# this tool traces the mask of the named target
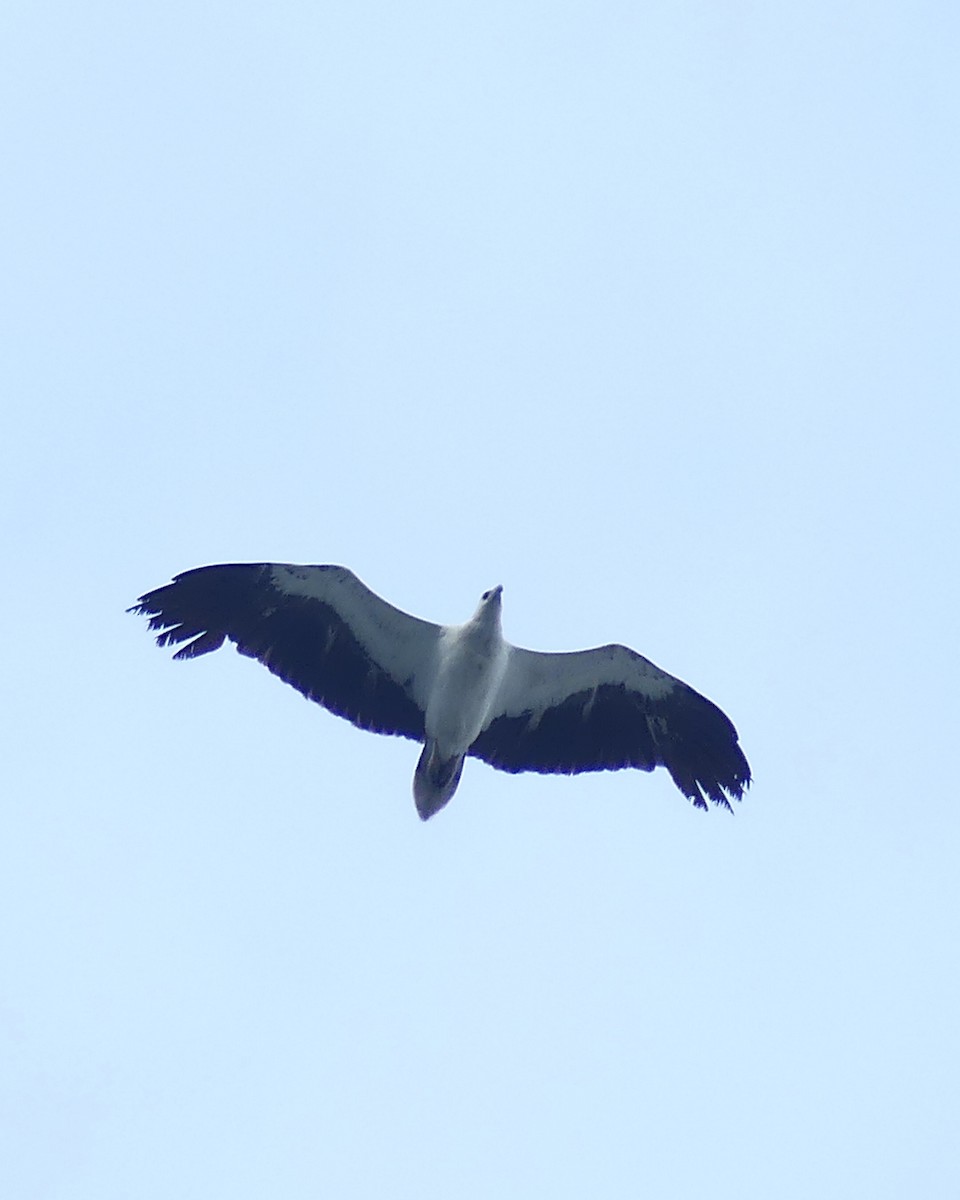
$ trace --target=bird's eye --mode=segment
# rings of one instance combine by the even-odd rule
[[[483,602],[484,601],[488,600],[491,594],[489,590],[484,592],[481,598]]]

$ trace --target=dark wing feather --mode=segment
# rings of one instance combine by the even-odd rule
[[[235,643],[239,652],[262,662],[270,671],[309,698],[364,729],[424,739],[423,680],[417,680],[417,669],[429,663],[438,628],[399,611],[380,599],[345,568],[329,566],[290,566],[266,563],[214,565],[184,572],[167,585],[145,594],[130,611],[148,616],[160,647],[185,643],[174,658],[191,658],[214,651],[227,639]]]
[[[468,751],[497,768],[512,772],[571,773],[632,767],[647,771],[665,765],[680,791],[702,809],[708,800],[730,809],[729,798],[740,799],[750,780],[750,770],[730,720],[712,702],[624,646],[610,646],[569,654],[542,654],[516,649],[497,712]]]

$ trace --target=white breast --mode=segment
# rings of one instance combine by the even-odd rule
[[[464,753],[482,730],[506,672],[510,649],[497,632],[471,622],[463,626],[445,628],[439,638],[437,672],[426,711],[425,724],[427,736],[435,739],[444,756]]]

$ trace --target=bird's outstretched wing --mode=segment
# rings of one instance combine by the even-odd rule
[[[740,799],[751,778],[749,766],[738,744],[737,731],[723,712],[708,699],[623,645],[609,645],[585,651],[551,654],[512,648],[507,672],[487,724],[468,751],[496,768],[511,772],[570,773],[631,767],[649,771],[660,765],[666,766],[678,788],[699,808],[707,808],[707,799],[729,809],[729,799]]]
[[[378,597],[351,572],[340,566],[253,563],[211,565],[177,575],[172,583],[144,594],[130,611],[148,616],[160,646],[185,643],[174,657],[184,660],[217,650],[227,638],[234,642],[240,653],[257,659],[308,698],[365,729],[423,740],[424,712],[434,669],[440,627],[402,612]]]

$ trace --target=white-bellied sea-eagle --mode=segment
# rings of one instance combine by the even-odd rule
[[[423,820],[433,816],[454,795],[467,754],[507,772],[572,773],[633,767],[646,771],[665,765],[679,790],[699,808],[740,799],[752,776],[731,721],[712,702],[625,646],[615,644],[569,653],[538,653],[510,645],[501,634],[501,586],[485,591],[472,618],[460,626],[440,626],[408,615],[379,598],[350,571],[340,566],[249,563],[204,566],[176,576],[173,582],[143,595],[130,611],[148,616],[160,646],[184,643],[174,658],[192,658],[218,649],[226,638],[310,699],[366,730],[408,737],[424,744],[412,783],[417,810]]]

